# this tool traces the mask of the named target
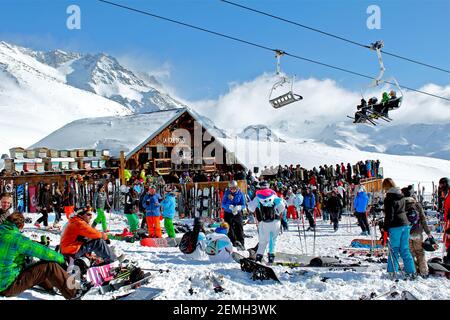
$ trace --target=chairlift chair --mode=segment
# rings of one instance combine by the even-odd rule
[[[293,84],[295,79],[295,75],[291,79],[281,74],[280,67],[280,59],[284,52],[280,50],[276,50],[276,56],[277,61],[276,68],[276,73],[280,78],[273,86],[270,93],[269,97],[269,101],[273,108],[280,108],[289,104],[302,100],[303,96],[293,93]],[[290,90],[284,94],[278,95],[275,94],[276,91],[279,91],[279,88],[286,86],[284,85],[289,85],[290,82]]]
[[[367,118],[373,120],[369,122],[375,125],[377,124],[373,123],[375,119],[381,119],[388,122],[393,120],[387,116],[387,112],[393,110],[398,109],[401,105],[403,98],[403,93],[397,81],[394,77],[391,77],[387,80],[383,80],[384,73],[386,69],[385,68],[381,54],[381,50],[384,45],[383,41],[377,41],[370,45],[370,49],[376,51],[380,68],[379,74],[364,91],[365,91],[369,88],[376,87],[383,83],[394,83],[398,91],[401,95],[384,103],[382,102],[376,103],[371,106],[371,109],[367,110],[368,114]],[[376,111],[378,110],[382,110],[386,108],[386,115]],[[363,90],[361,91],[361,95],[364,100],[369,101],[365,98]],[[354,123],[364,123],[367,121],[361,122],[360,121]]]

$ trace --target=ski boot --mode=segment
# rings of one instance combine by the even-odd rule
[[[84,295],[88,292],[90,291],[90,290],[94,285],[95,284],[91,282],[84,279],[82,279],[79,283],[79,287],[81,287],[76,290],[76,293],[74,297],[69,300],[81,300]]]
[[[275,254],[271,253],[269,253],[268,256],[268,263],[270,264],[274,263],[275,258]]]
[[[260,254],[256,254],[255,261],[258,262],[262,262],[263,257],[264,256]]]

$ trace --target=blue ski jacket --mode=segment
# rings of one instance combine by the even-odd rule
[[[145,216],[152,216],[159,217],[160,215],[160,209],[161,205],[158,201],[162,198],[161,197],[157,192],[153,195],[146,193],[142,201],[142,205],[145,210]]]
[[[307,193],[304,197],[303,203],[303,207],[306,209],[311,209],[315,208],[316,203],[314,194],[312,193],[308,194]]]
[[[176,206],[176,202],[175,195],[172,193],[168,193],[165,197],[161,204],[163,211],[163,217],[166,218],[173,219],[173,218],[175,215],[176,209],[175,211]]]
[[[231,213],[233,211],[230,209],[230,205],[236,206],[240,205],[243,210],[246,206],[246,203],[244,194],[238,189],[234,194],[228,189],[227,189],[223,197],[222,202],[222,208],[223,208],[225,212]],[[229,195],[233,195],[233,200],[229,200]]]
[[[358,192],[356,198],[355,196],[354,204],[354,208],[355,212],[361,213],[365,213],[367,208],[369,198],[365,192]]]

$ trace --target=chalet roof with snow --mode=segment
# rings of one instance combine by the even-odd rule
[[[31,146],[30,148],[44,147],[54,149],[92,149],[101,150],[106,149],[110,150],[111,156],[118,158],[121,150],[125,152],[125,158],[127,159],[143,146],[157,135],[170,124],[184,114],[187,113],[202,125],[211,135],[224,138],[227,135],[213,124],[211,120],[203,117],[191,110],[186,108],[177,108],[168,110],[122,116],[115,116],[80,119],[67,124]]]

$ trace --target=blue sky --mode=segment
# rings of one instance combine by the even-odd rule
[[[0,39],[39,50],[62,49],[90,53],[105,52],[114,56],[126,58],[144,71],[169,68],[171,77],[165,80],[176,90],[179,96],[189,100],[214,99],[227,92],[231,83],[250,81],[265,72],[274,72],[275,60],[271,52],[263,50],[139,14],[130,12],[92,0],[2,0],[0,8]],[[234,0],[239,3],[367,44],[379,39],[385,41],[385,50],[445,68],[450,70],[450,0],[388,0],[382,1],[348,0],[344,1],[332,0],[301,1],[287,0]],[[112,0],[112,1],[254,42],[268,47],[279,48],[291,53],[367,74],[376,76],[378,69],[375,53],[271,18],[237,8],[217,0]],[[385,56],[386,76],[394,75],[400,83],[415,88],[431,82],[441,85],[450,85],[450,75],[390,57]],[[302,78],[314,77],[320,79],[331,78],[347,89],[356,90],[368,84],[368,80],[284,56],[281,69]],[[81,30],[67,30],[66,25],[66,9],[71,3],[81,7]],[[379,5],[381,12],[381,30],[369,30],[366,25],[368,5]]]

